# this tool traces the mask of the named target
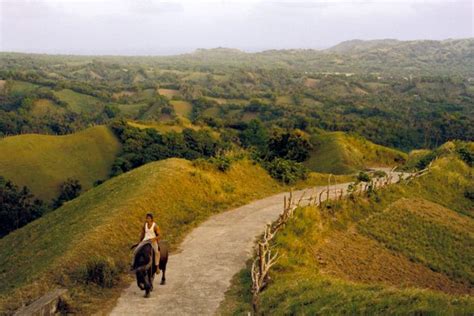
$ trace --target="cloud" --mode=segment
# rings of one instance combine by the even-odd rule
[[[272,48],[319,48],[333,45],[341,41],[356,38],[366,39],[381,38],[416,39],[422,38],[437,39],[473,36],[472,23],[473,17],[471,1],[463,0],[353,0],[324,0],[182,0],[0,0],[0,50],[37,52],[113,54],[166,54],[192,50],[199,47],[211,47],[224,46],[250,50],[258,50]]]

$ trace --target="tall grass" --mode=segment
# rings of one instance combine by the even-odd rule
[[[367,197],[353,197],[340,202],[330,202],[331,210],[324,207],[317,209],[307,207],[298,210],[287,226],[276,238],[274,251],[278,251],[280,258],[271,273],[271,281],[267,289],[262,292],[260,309],[264,314],[279,315],[338,315],[342,314],[389,315],[423,314],[438,315],[471,315],[474,311],[474,300],[471,296],[455,295],[424,289],[425,281],[417,287],[412,281],[409,287],[402,283],[397,284],[362,280],[354,282],[338,274],[331,273],[331,263],[320,257],[319,249],[328,243],[339,242],[335,239],[342,231],[357,234],[357,227],[379,247],[387,247],[384,251],[399,260],[404,260],[406,268],[414,267],[452,286],[459,285],[459,290],[448,293],[466,293],[472,287],[473,237],[473,219],[463,214],[470,214],[473,203],[462,194],[472,184],[471,169],[457,158],[447,157],[436,161],[430,173],[409,183],[402,183],[388,187]],[[240,315],[251,311],[250,274],[248,267],[235,277],[219,313],[225,315]],[[358,261],[349,263],[355,268],[346,273],[357,273]],[[385,266],[389,269],[391,265],[388,261]],[[388,270],[377,273],[393,273]]]
[[[74,134],[62,136],[57,136],[33,134],[29,134],[7,137],[0,140],[0,175],[12,181],[19,186],[28,186],[37,197],[46,200],[51,200],[57,196],[60,184],[68,178],[78,179],[85,190],[90,189],[95,181],[108,178],[112,164],[121,147],[120,143],[109,129],[104,126],[97,126]]]

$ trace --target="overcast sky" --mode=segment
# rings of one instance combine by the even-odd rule
[[[230,47],[251,51],[278,48],[325,48],[345,40],[358,39],[396,38],[401,40],[462,38],[473,37],[473,0],[266,0],[62,0],[0,0],[0,51],[83,54],[150,55],[172,54],[191,51],[197,48]]]

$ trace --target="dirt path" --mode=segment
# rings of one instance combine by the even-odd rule
[[[210,218],[192,231],[185,239],[180,247],[180,251],[170,256],[168,264],[167,283],[164,287],[159,285],[160,277],[155,278],[154,290],[149,298],[145,299],[135,282],[123,292],[111,314],[116,315],[214,315],[221,302],[233,276],[245,267],[245,263],[251,256],[255,238],[262,233],[266,224],[276,219],[283,207],[283,197],[288,193],[281,193],[214,216]],[[346,189],[349,183],[332,186],[330,188]],[[295,191],[294,196],[298,199],[304,191]],[[326,187],[317,187],[315,192],[320,192]]]

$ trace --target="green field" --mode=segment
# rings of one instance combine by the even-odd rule
[[[59,285],[69,288],[73,307],[82,308],[78,313],[87,313],[101,308],[100,304],[93,304],[107,296],[107,289],[101,289],[101,295],[94,294],[94,286],[87,287],[82,284],[78,274],[90,260],[98,256],[109,258],[122,272],[127,269],[131,254],[129,250],[130,244],[137,239],[145,213],[152,211],[158,217],[162,231],[174,248],[186,232],[215,212],[225,210],[232,206],[244,204],[250,200],[268,195],[283,189],[276,181],[270,178],[262,168],[245,160],[234,163],[228,172],[219,172],[213,165],[201,164],[195,168],[191,162],[180,159],[170,159],[151,163],[105,182],[58,209],[0,239],[0,265],[2,269],[0,276],[0,310],[11,310],[35,298],[46,291]]]
[[[96,98],[92,96],[76,92],[69,89],[65,89],[54,92],[57,97],[68,104],[68,108],[74,112],[79,113],[96,113],[101,111],[104,105]]]
[[[192,110],[192,105],[191,103],[187,101],[177,100],[174,100],[170,101],[170,103],[174,108],[176,114],[183,117],[188,118],[189,118],[190,115]]]
[[[393,185],[369,197],[359,197],[329,204],[332,208],[320,208],[308,207],[297,209],[296,215],[276,238],[273,251],[279,253],[279,258],[270,275],[271,282],[261,295],[260,312],[264,314],[281,315],[314,315],[318,314],[343,315],[361,314],[370,315],[410,315],[414,314],[433,315],[471,315],[474,311],[474,300],[472,296],[473,276],[472,263],[474,259],[474,221],[472,217],[473,203],[464,194],[473,183],[469,175],[473,170],[453,156],[437,160],[429,174],[412,182]],[[251,283],[248,267],[233,279],[233,284],[219,310],[221,315],[241,315],[251,311],[249,290]],[[445,200],[438,199],[441,194],[445,196]]]
[[[57,136],[29,134],[7,137],[0,140],[0,152],[9,154],[0,154],[0,175],[12,181],[17,185],[21,186],[26,185],[39,198],[49,200],[57,196],[60,184],[68,178],[78,179],[85,190],[90,189],[95,181],[108,178],[111,166],[121,147],[118,141],[110,130],[104,126],[97,126],[78,133],[64,136]]]
[[[13,93],[28,93],[33,91],[37,89],[39,86],[35,84],[29,82],[13,80],[6,83],[10,84],[10,92]]]
[[[121,114],[128,118],[135,118],[138,116],[139,112],[142,108],[146,107],[148,105],[145,103],[135,103],[133,104],[113,104],[116,105],[119,109]]]
[[[31,111],[31,114],[39,117],[47,115],[52,115],[65,112],[65,109],[54,104],[54,102],[48,99],[39,99],[34,101]]]
[[[361,137],[354,136],[341,132],[324,132],[312,136],[311,141],[314,147],[310,157],[305,163],[308,168],[317,172],[340,174],[352,173],[358,170],[370,167],[390,167],[395,166],[403,162],[406,158],[406,154],[396,150],[375,144]]]

